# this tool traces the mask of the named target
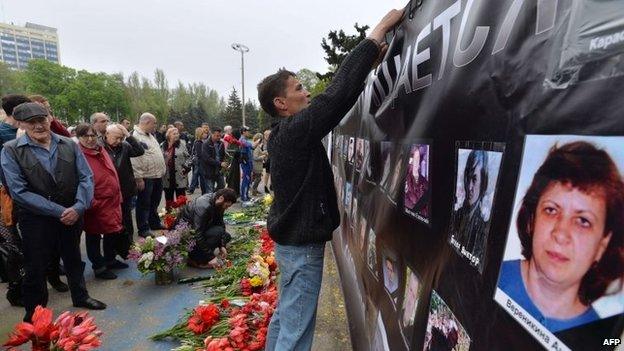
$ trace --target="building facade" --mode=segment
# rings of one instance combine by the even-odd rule
[[[43,59],[60,64],[58,37],[56,28],[49,27],[32,23],[28,23],[23,27],[10,24],[0,23],[0,60],[12,68],[21,70],[26,68],[30,59]]]

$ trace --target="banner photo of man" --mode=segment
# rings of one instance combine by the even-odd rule
[[[382,250],[382,261],[383,263],[382,268],[384,280],[384,286],[386,290],[391,297],[394,303],[394,294],[398,289],[400,277],[399,276],[399,269],[396,254],[392,253],[387,249]]]
[[[399,147],[398,153],[393,161],[394,167],[391,172],[391,176],[388,178],[389,182],[386,187],[387,191],[387,195],[389,199],[392,203],[396,205],[399,200],[399,197],[402,195],[403,191],[402,192],[405,176],[405,172],[406,164],[404,156],[407,154],[407,150],[403,147]]]
[[[624,185],[621,171],[624,167],[624,137],[559,136],[528,135],[525,140],[525,146],[514,203],[514,214],[509,227],[504,257],[495,294],[495,301],[546,348],[563,345],[561,334],[573,328],[576,336],[565,344],[569,349],[576,349],[573,341],[582,338],[583,332],[596,337],[595,333],[603,331],[604,335],[597,338],[611,338],[615,325],[610,328],[601,320],[622,315],[624,311],[624,291],[622,287],[624,272],[623,250],[624,232]],[[591,328],[600,321],[601,328]]]
[[[405,268],[405,282],[403,302],[401,313],[402,331],[408,345],[411,344],[413,333],[414,322],[419,299],[421,286],[420,284],[420,280],[414,271],[408,266]]]
[[[457,156],[457,171],[455,201],[451,218],[448,241],[452,248],[481,273],[484,266],[487,239],[490,226],[490,216],[493,206],[497,180],[502,158],[502,145],[487,143],[466,143],[470,148],[463,147],[465,143],[458,143]]]
[[[428,351],[468,351],[470,347],[471,338],[446,304],[436,291],[432,290],[425,340],[423,350]]]
[[[405,213],[429,225],[430,217],[430,205],[431,193],[429,178],[429,145],[423,144],[413,144],[409,153],[409,159],[406,173],[406,178],[404,190],[404,209]]]
[[[370,270],[372,272],[376,279],[378,279],[377,265],[376,246],[376,234],[373,228],[370,228],[368,235],[367,256],[367,263]]]
[[[348,148],[347,152],[348,162],[349,164],[353,164],[355,152],[355,138],[353,137],[349,137],[348,142]]]
[[[362,172],[364,164],[365,156],[367,156],[368,155],[369,141],[365,139],[359,138],[356,139],[355,164],[355,167],[358,172]]]

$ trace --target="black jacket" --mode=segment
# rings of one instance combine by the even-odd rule
[[[124,203],[137,193],[136,182],[134,176],[133,169],[129,158],[142,156],[146,150],[142,147],[134,137],[130,136],[124,141],[114,148],[105,143],[105,148],[113,161],[118,174],[123,201]]]
[[[220,140],[215,142],[214,143],[210,137],[203,141],[201,153],[199,154],[200,164],[200,169],[203,176],[209,179],[215,179],[219,175],[221,167],[221,162],[225,162],[225,146]],[[217,159],[217,154],[219,157],[219,162]]]
[[[192,200],[181,209],[177,219],[187,222],[195,232],[196,246],[207,252],[211,252],[215,248],[220,247],[224,247],[229,238],[229,234],[225,233],[225,225],[223,219],[223,213],[216,208],[214,201],[214,194],[208,193]],[[214,230],[216,226],[220,230]]]
[[[309,107],[290,117],[280,117],[278,123],[273,127],[268,147],[272,181],[275,198],[268,217],[268,229],[273,240],[282,245],[302,245],[312,243],[319,243],[331,240],[333,231],[340,222],[333,176],[326,152],[320,140],[336,126],[354,104],[363,89],[365,80],[379,53],[379,48],[373,41],[365,39],[344,59],[332,82],[323,93],[313,99]]]

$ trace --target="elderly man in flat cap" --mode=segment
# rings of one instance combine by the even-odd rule
[[[84,268],[79,247],[82,224],[82,215],[89,206],[93,197],[93,175],[81,151],[71,139],[50,132],[50,121],[47,110],[38,104],[29,102],[18,105],[13,112],[13,117],[25,131],[24,135],[5,144],[0,157],[2,168],[6,177],[7,185],[18,211],[18,223],[23,241],[24,266],[25,274],[22,286],[24,304],[26,311],[24,321],[30,321],[36,305],[46,306],[48,298],[45,274],[49,262],[56,250],[60,251],[64,264],[74,306],[92,309],[106,309],[106,304],[90,297],[87,291],[83,273]]]

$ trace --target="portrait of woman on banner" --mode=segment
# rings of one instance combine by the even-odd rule
[[[498,287],[548,330],[554,333],[598,320],[602,318],[594,307],[596,300],[611,293],[621,294],[624,273],[623,250],[624,222],[624,185],[621,174],[610,155],[605,151],[586,141],[571,141],[560,146],[556,143],[550,149],[545,160],[534,175],[519,208],[515,224],[520,242],[522,258],[503,261]],[[618,303],[609,307],[610,313],[622,313],[621,298]]]
[[[404,206],[407,213],[413,216],[417,216],[422,219],[429,219],[429,210],[430,190],[427,171],[428,165],[428,145],[413,145],[410,152],[410,159],[407,171],[405,186]]]

